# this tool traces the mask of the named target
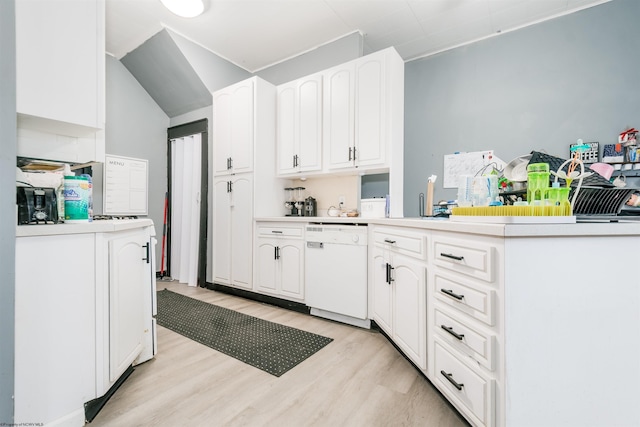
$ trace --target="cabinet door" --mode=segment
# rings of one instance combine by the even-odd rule
[[[144,323],[143,312],[145,292],[148,288],[149,274],[149,265],[147,261],[150,255],[149,240],[143,233],[128,233],[122,236],[112,238],[109,242],[109,322],[110,348],[109,377],[110,381],[116,380],[142,351],[144,331]]]
[[[275,255],[277,242],[272,239],[258,239],[256,259],[256,267],[257,272],[256,277],[256,290],[271,293],[277,293],[277,277],[278,275],[276,269],[277,261]]]
[[[303,243],[302,241],[281,241],[279,245],[279,261],[281,266],[280,271],[280,291],[282,295],[302,299],[304,298]]]
[[[424,267],[408,258],[401,255],[393,255],[394,278],[393,305],[393,338],[397,345],[422,369],[426,369],[426,292]]]
[[[391,284],[387,283],[387,259],[385,258],[383,248],[377,246],[373,248],[372,267],[371,273],[372,277],[372,284],[371,288],[372,292],[372,311],[370,315],[375,322],[390,336],[392,336],[392,331],[391,324],[392,320],[391,316],[392,302],[391,298],[392,292]]]
[[[231,140],[232,136],[231,132],[232,114],[232,95],[227,89],[214,93],[213,100],[213,142],[214,174],[217,175],[229,173],[229,166],[228,159],[231,158]]]
[[[231,240],[231,275],[232,285],[248,289],[252,289],[252,229],[253,225],[252,180],[250,176],[237,176],[232,181],[230,218]]]
[[[213,196],[213,215],[212,219],[213,229],[213,281],[222,284],[231,284],[231,240],[230,217],[231,211],[229,189],[229,179],[223,178],[214,181]]]
[[[283,174],[292,173],[296,172],[294,157],[297,153],[296,138],[296,110],[297,82],[289,83],[278,87],[277,102],[277,133],[278,167],[278,173]]]
[[[101,323],[96,324],[96,260],[95,255],[96,241],[94,233],[45,236],[17,237],[15,243],[15,385],[11,389],[15,407],[15,418],[11,420],[13,425],[34,423],[34,419],[46,425],[62,425],[58,421],[72,412],[83,409],[83,403],[96,398],[96,327],[100,327]],[[74,421],[67,417],[67,424],[83,425],[84,417]],[[3,351],[8,347],[2,342]],[[3,376],[2,384],[7,384]]]
[[[252,170],[254,131],[254,99],[253,80],[248,80],[232,87],[231,126],[231,168],[234,173],[249,172]]]
[[[102,128],[104,124],[104,1],[41,1],[17,0],[15,5],[16,31],[16,111],[23,114],[93,128]]]
[[[324,75],[323,138],[324,145],[328,151],[328,169],[348,168],[353,166],[352,155],[354,136],[354,97],[355,93],[354,80],[355,66],[352,62],[345,65],[328,70]]]
[[[356,165],[361,166],[380,164],[385,164],[385,125],[386,121],[385,106],[385,91],[386,87],[385,74],[385,59],[383,55],[371,55],[356,63],[355,120],[355,145],[356,149],[355,160]]]
[[[321,160],[322,148],[322,75],[316,75],[301,80],[298,86],[298,137],[299,141],[298,160],[298,166],[300,171],[311,171],[320,170],[322,166]]]

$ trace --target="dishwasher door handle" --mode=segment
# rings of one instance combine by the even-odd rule
[[[322,249],[324,249],[324,243],[322,242],[307,242],[307,248]]]

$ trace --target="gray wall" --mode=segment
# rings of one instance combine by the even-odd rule
[[[389,173],[382,174],[364,175],[361,178],[361,198],[375,198],[384,197],[389,194]]]
[[[148,216],[154,223],[159,242],[162,233],[164,198],[167,186],[167,129],[169,125],[169,118],[122,64],[121,62],[110,56],[106,57],[106,109],[105,150],[107,154],[129,157],[147,159],[149,163]],[[161,255],[157,250],[156,259]]]
[[[493,149],[498,157],[507,162],[516,157],[534,150],[564,158],[568,158],[568,146],[579,139],[603,143],[615,143],[618,133],[631,126],[640,126],[640,106],[636,95],[640,92],[640,81],[636,53],[640,51],[637,18],[640,14],[640,2],[633,0],[616,0],[605,4],[430,57],[405,63],[405,156],[404,213],[407,217],[418,216],[418,194],[425,191],[428,176],[435,174],[441,178],[443,173],[443,156],[458,151],[475,151]],[[436,182],[435,200],[455,199],[455,189],[443,189],[441,179]]]
[[[359,57],[363,56],[363,36],[359,33],[353,33],[339,39],[310,51],[280,63],[256,72],[255,74],[264,79],[276,85],[282,84],[313,73],[350,61]]]
[[[218,90],[245,79],[251,77],[251,73],[231,63],[223,58],[204,48],[190,41],[179,35],[167,30],[170,36],[188,63],[193,69],[202,82],[210,92],[214,92]]]
[[[171,117],[203,107],[212,103],[211,93],[205,86],[171,36],[167,30],[162,30],[146,41],[140,46],[121,59],[121,63],[135,76],[138,81],[166,114]]]
[[[16,138],[15,37],[15,0],[1,0],[0,5],[0,77],[0,137],[0,200],[4,201],[0,206],[0,267],[2,278],[0,285],[0,424],[10,425],[13,423],[14,407],[12,398],[14,389],[15,311],[15,229],[16,219],[15,204],[6,202],[15,199]]]

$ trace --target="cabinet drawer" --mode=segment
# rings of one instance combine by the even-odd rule
[[[426,259],[426,236],[419,232],[407,233],[397,230],[379,229],[375,229],[373,233],[375,244],[388,246],[389,248],[401,253],[420,259]]]
[[[265,236],[274,237],[279,237],[296,238],[294,237],[302,238],[303,231],[301,227],[273,227],[259,226],[258,229],[258,235],[262,237],[267,237]]]
[[[466,283],[458,279],[448,277],[437,271],[434,276],[434,294],[437,299],[474,318],[482,321],[491,326],[494,326],[494,317],[495,291],[491,289],[486,289]]]
[[[441,267],[478,278],[489,282],[493,281],[494,275],[494,249],[492,246],[482,245],[475,242],[451,240],[434,240],[434,250],[435,264]]]
[[[437,334],[453,348],[468,356],[490,370],[494,370],[494,363],[495,335],[480,331],[479,328],[473,328],[463,320],[456,320],[453,315],[450,315],[436,307],[435,312],[435,322],[434,327]]]
[[[436,339],[434,345],[435,353],[435,381],[443,393],[460,409],[470,417],[477,420],[479,425],[490,426],[494,424],[494,380],[480,375],[459,360]]]

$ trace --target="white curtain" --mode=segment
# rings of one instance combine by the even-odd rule
[[[171,264],[170,269],[172,278],[190,286],[197,286],[197,270],[200,214],[201,188],[201,133],[171,140],[172,161],[171,244]]]

